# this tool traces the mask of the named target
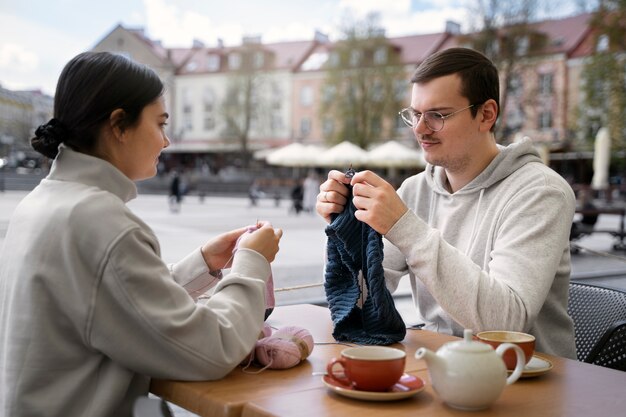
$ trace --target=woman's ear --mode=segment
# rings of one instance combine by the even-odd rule
[[[109,125],[112,132],[115,138],[120,141],[124,141],[124,132],[125,130],[123,121],[124,121],[126,115],[123,109],[115,109],[111,114],[109,118]]]
[[[495,100],[490,99],[481,105],[481,112],[482,116],[481,120],[480,129],[482,131],[490,131],[492,127],[496,122],[498,114],[498,106]]]

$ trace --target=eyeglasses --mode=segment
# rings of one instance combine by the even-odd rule
[[[436,111],[427,111],[423,113],[420,113],[409,107],[402,109],[399,114],[405,124],[411,128],[415,128],[422,117],[428,129],[434,132],[437,132],[443,129],[445,120],[462,111],[472,108],[475,105],[473,104],[466,107],[446,115],[445,116]]]

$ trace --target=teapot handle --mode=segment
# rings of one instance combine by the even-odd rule
[[[524,369],[526,361],[525,360],[525,356],[523,350],[518,346],[514,344],[510,343],[503,343],[497,347],[496,352],[501,358],[507,349],[513,349],[516,353],[517,361],[516,366],[512,374],[508,377],[506,381],[506,385],[509,385],[515,382],[521,375]]]

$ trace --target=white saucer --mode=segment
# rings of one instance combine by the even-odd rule
[[[425,383],[421,378],[404,373],[399,382],[394,385],[389,391],[383,392],[362,391],[350,386],[343,385],[326,375],[322,378],[325,385],[332,391],[343,396],[355,399],[370,401],[390,401],[402,399],[410,397],[422,391],[425,387]]]
[[[520,377],[523,378],[534,377],[542,375],[550,371],[553,367],[553,363],[546,358],[535,354],[531,359],[526,365]],[[509,375],[513,371],[508,371]]]

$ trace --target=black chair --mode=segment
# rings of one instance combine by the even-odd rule
[[[569,300],[568,311],[574,322],[575,330],[577,356],[580,361],[618,370],[626,371],[626,292],[615,288],[597,286],[575,282],[571,282],[569,289]]]

